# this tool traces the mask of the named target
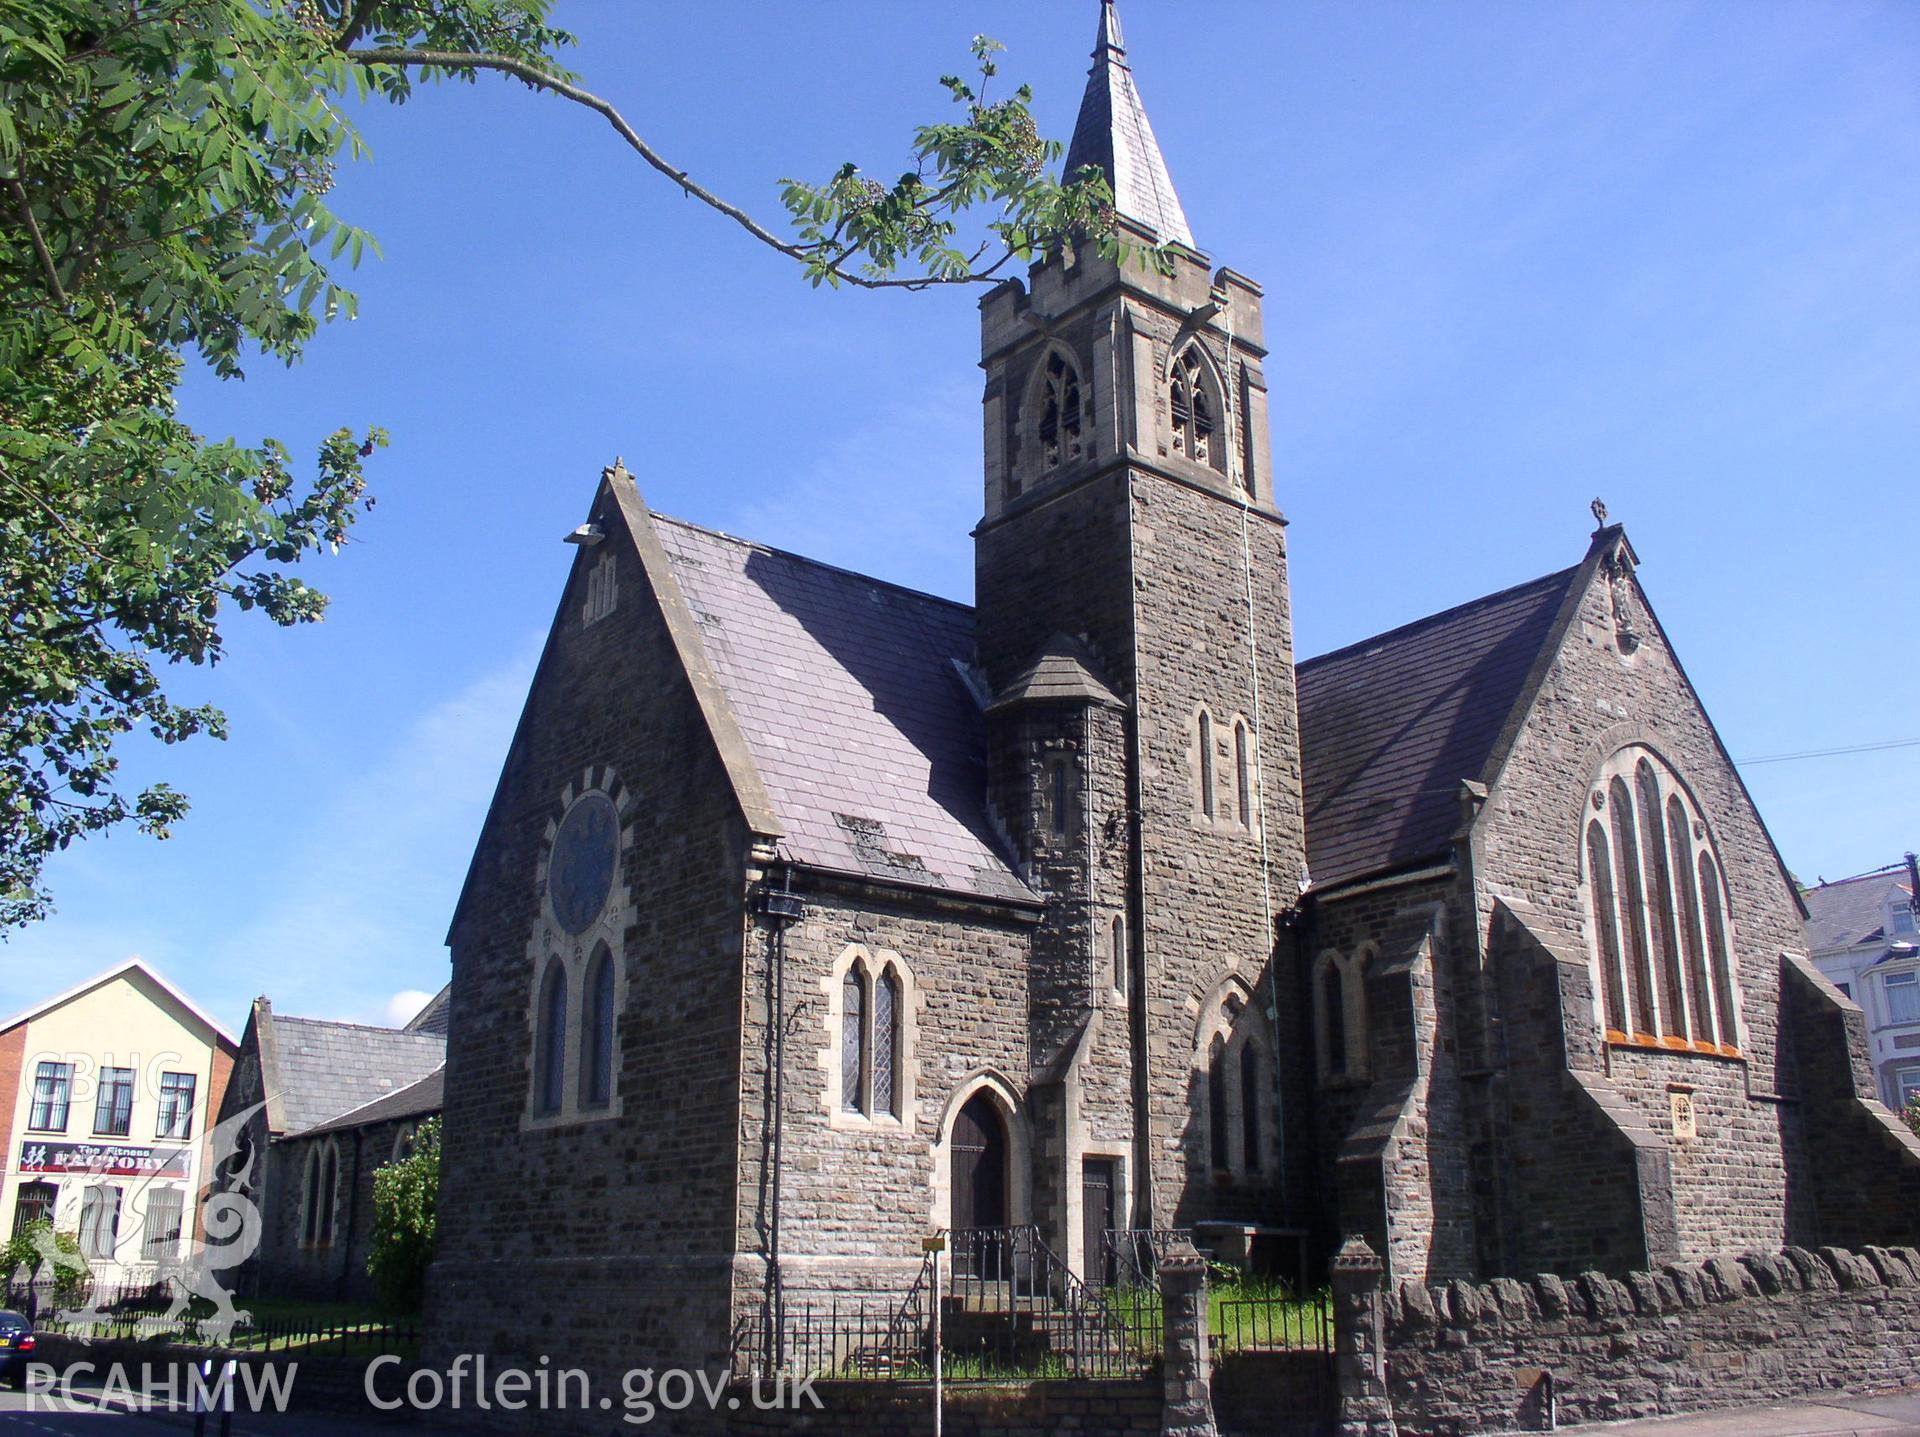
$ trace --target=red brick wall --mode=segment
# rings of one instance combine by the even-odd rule
[[[200,1178],[201,1194],[211,1190],[215,1175],[212,1145],[212,1132],[222,1111],[225,1096],[235,1062],[235,1051],[215,1037],[210,1068],[210,1080],[201,1135]],[[194,1234],[199,1241],[205,1241],[203,1202],[195,1201]]]
[[[12,1166],[14,1120],[22,1077],[28,1024],[23,1022],[0,1035],[0,1176]],[[10,1233],[12,1220],[11,1210],[0,1211],[0,1233]]]

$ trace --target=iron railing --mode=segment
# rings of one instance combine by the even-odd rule
[[[1229,1292],[1211,1294],[1209,1305],[1209,1339],[1214,1359],[1242,1353],[1306,1352],[1332,1354],[1334,1347],[1334,1321],[1330,1295],[1324,1291],[1297,1299],[1279,1288],[1272,1294],[1237,1296]]]
[[[1167,1229],[1106,1229],[1102,1235],[1107,1282],[1143,1287],[1157,1286],[1158,1263],[1176,1241],[1192,1242],[1192,1228],[1171,1228]]]
[[[418,1350],[420,1330],[414,1321],[356,1320],[336,1312],[251,1313],[224,1333],[218,1330],[208,1301],[179,1302],[171,1285],[163,1281],[109,1285],[90,1278],[80,1285],[42,1280],[6,1285],[4,1307],[23,1313],[40,1333],[99,1339],[162,1340],[183,1346],[217,1346],[223,1349],[266,1352],[291,1350],[407,1355]]]
[[[954,1230],[949,1236],[938,1317],[943,1374],[952,1382],[1065,1378],[1132,1378],[1144,1373],[1162,1354],[1163,1314],[1157,1286],[1100,1287],[1083,1282],[1041,1239],[1035,1227]],[[732,1368],[738,1377],[780,1371],[800,1375],[879,1380],[920,1380],[931,1376],[934,1335],[931,1257],[904,1298],[894,1301],[835,1301],[784,1304],[776,1322],[764,1306],[741,1317],[732,1334]]]

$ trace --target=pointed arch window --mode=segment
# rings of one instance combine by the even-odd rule
[[[1260,1119],[1263,1089],[1259,1052],[1250,1042],[1242,1046],[1240,1057],[1240,1085],[1243,1168],[1249,1172],[1259,1172],[1263,1165]]]
[[[1656,753],[1634,745],[1610,758],[1596,781],[1582,851],[1591,955],[1596,972],[1597,1013],[1611,1041],[1652,1044],[1675,1050],[1737,1053],[1737,988],[1720,871],[1707,827],[1686,786]]]
[[[1236,720],[1234,726],[1234,746],[1237,812],[1237,820],[1241,826],[1250,829],[1252,825],[1252,777],[1249,732],[1245,721]]]
[[[1201,816],[1210,820],[1216,816],[1216,785],[1214,743],[1214,726],[1210,715],[1204,708],[1197,717],[1198,805]]]
[[[1110,927],[1109,980],[1111,988],[1117,993],[1125,994],[1127,986],[1127,950],[1125,920],[1121,915],[1114,915]]]
[[[565,1072],[568,1006],[567,976],[563,962],[556,957],[550,961],[540,990],[535,1053],[535,1106],[538,1111],[548,1114],[561,1112],[565,1097]]]
[[[1324,965],[1320,975],[1321,1023],[1326,1073],[1332,1077],[1346,1074],[1348,1063],[1344,965],[1336,960]]]
[[[612,954],[602,943],[596,949],[588,970],[582,1017],[580,1100],[583,1107],[600,1109],[610,1105],[613,1093],[616,1010],[616,978]]]
[[[896,1078],[899,1044],[900,984],[891,969],[882,972],[874,987],[872,1108],[875,1113],[898,1117]]]
[[[859,1113],[867,1111],[865,1088],[867,1050],[866,1043],[865,969],[857,963],[848,969],[842,985],[841,1103],[845,1111]]]
[[[1206,361],[1202,357],[1197,343],[1190,343],[1183,349],[1173,365],[1170,387],[1173,452],[1216,469],[1221,467],[1223,451],[1215,432],[1219,407]]]
[[[1063,354],[1056,350],[1050,352],[1042,368],[1042,391],[1038,434],[1040,442],[1042,468],[1049,471],[1080,460],[1085,452],[1083,425],[1084,404],[1081,381],[1077,369]]]
[[[1226,1057],[1226,1042],[1224,1036],[1216,1035],[1210,1047],[1207,1074],[1209,1114],[1210,1164],[1217,1171],[1228,1171],[1231,1166],[1230,1146],[1231,1130],[1228,1106],[1228,1081]]]

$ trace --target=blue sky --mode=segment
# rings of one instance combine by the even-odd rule
[[[1596,493],[1629,528],[1652,600],[1736,758],[1920,737],[1913,568],[1920,484],[1920,8],[1910,3],[1465,3],[1123,0],[1131,60],[1200,246],[1265,285],[1277,488],[1291,528],[1298,648],[1306,656],[1579,559]],[[0,973],[0,1010],[11,1010],[134,953],[147,957],[237,1030],[256,992],[285,1012],[384,1021],[445,980],[445,923],[571,552],[559,540],[582,516],[600,468],[621,453],[655,508],[942,594],[971,597],[970,527],[980,506],[976,295],[812,292],[785,262],[665,185],[591,115],[504,81],[482,81],[363,115],[374,159],[343,171],[334,200],[384,246],[355,277],[363,318],[322,332],[299,368],[189,386],[186,415],[209,433],[284,437],[302,457],[334,425],[383,423],[395,438],[371,469],[379,504],[347,551],[306,573],[335,597],[325,624],[291,633],[235,617],[225,664],[172,676],[177,692],[228,708],[232,740],[126,754],[128,778],[173,777],[196,804],[170,843],[124,834],[76,848],[50,867],[59,915],[11,938]],[[1008,76],[1032,82],[1045,132],[1069,133],[1095,24],[1092,0],[561,5],[582,40],[572,65],[678,165],[769,217],[782,175],[822,178],[849,157],[885,179],[904,167],[910,127],[943,113],[937,75],[962,68],[976,30],[1006,42]],[[1919,842],[1920,747],[1744,769],[1789,865],[1807,879],[1875,868]]]

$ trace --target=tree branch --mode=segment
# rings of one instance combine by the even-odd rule
[[[21,215],[54,297],[63,309],[69,301],[37,221],[33,215],[29,198],[19,179],[10,177],[8,183],[16,198]]]
[[[734,221],[756,239],[788,258],[803,262],[817,256],[818,250],[783,239],[763,226],[748,213],[705,188],[659,154],[632,127],[612,103],[587,90],[551,75],[529,62],[482,52],[444,51],[414,48],[358,50],[343,48],[344,57],[361,65],[434,66],[450,69],[490,70],[514,76],[535,88],[547,90],[601,115],[624,141],[651,166],[681,187],[684,192]],[[920,290],[934,285],[994,282],[989,273],[880,279],[854,274],[839,267],[846,256],[841,255],[827,269],[838,279],[861,288]]]
[[[336,47],[344,51],[360,39],[372,17],[373,11],[381,0],[357,0],[336,39]]]

